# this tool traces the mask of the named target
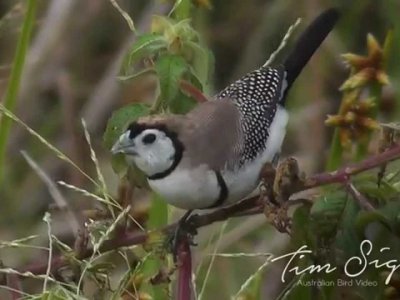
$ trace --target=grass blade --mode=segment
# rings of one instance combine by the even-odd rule
[[[10,80],[5,94],[4,105],[8,110],[13,111],[15,107],[17,99],[23,69],[25,62],[26,54],[28,50],[31,35],[35,20],[37,0],[27,0],[27,9],[25,18],[23,24],[21,34],[18,41],[16,52],[10,76]],[[11,125],[11,120],[3,117],[0,120],[0,183],[3,179],[4,173],[4,165],[6,146]]]

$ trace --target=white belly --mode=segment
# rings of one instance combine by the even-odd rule
[[[193,170],[177,168],[171,174],[164,178],[156,180],[149,180],[149,184],[152,189],[159,194],[170,204],[183,209],[198,209],[210,207],[216,202],[220,194],[220,188],[216,177],[215,172],[208,170],[206,166],[201,166]],[[262,168],[266,162],[270,162],[280,150],[285,135],[288,118],[288,114],[284,108],[278,106],[277,112],[270,128],[270,133],[265,150],[255,159],[250,163],[237,170],[220,172],[225,181],[228,191],[228,198],[223,204],[239,201],[248,195],[258,186],[260,173]]]
[[[183,169],[177,168],[168,176],[164,178],[155,180],[148,180],[149,184],[152,189],[159,194],[170,204],[183,209],[198,209],[210,207],[216,202],[220,194],[220,188],[214,171],[207,170],[207,166],[201,166],[193,170]]]
[[[259,175],[265,163],[272,161],[275,155],[279,153],[285,136],[288,119],[288,114],[284,108],[278,105],[275,117],[270,128],[268,141],[265,150],[255,159],[250,163],[239,170],[222,173],[229,191],[227,203],[239,201],[250,194],[259,184]]]

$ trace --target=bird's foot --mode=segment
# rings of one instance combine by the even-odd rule
[[[305,181],[305,176],[299,169],[298,163],[296,159],[292,157],[289,157],[282,161],[276,168],[271,164],[267,164],[265,165],[261,175],[263,184],[262,185],[263,189],[262,192],[269,202],[279,206],[288,201],[291,195],[301,191],[304,185]]]
[[[288,157],[279,164],[276,170],[276,175],[274,179],[273,187],[273,191],[278,202],[283,203],[289,200],[289,198],[292,194],[296,193],[301,190],[304,184],[305,175],[300,171],[297,160],[292,157]]]
[[[288,210],[289,206],[287,202],[280,205],[281,206],[276,206],[275,204],[268,202],[267,202],[264,207],[264,214],[266,217],[268,222],[274,226],[278,231],[282,233],[286,233],[290,234],[292,225],[292,220],[288,215]]]
[[[179,246],[182,241],[186,239],[190,246],[197,246],[193,239],[196,234],[197,236],[197,230],[193,222],[193,218],[197,216],[191,214],[192,210],[189,210],[184,214],[178,222],[176,227],[171,236],[169,243],[170,249],[172,253],[174,262],[175,264],[177,261]]]
[[[270,223],[281,232],[290,233],[292,220],[288,215],[288,209],[290,205],[288,201],[291,195],[301,190],[304,185],[304,176],[300,171],[296,158],[290,157],[280,162],[276,169],[272,164],[265,166],[262,175],[263,181],[263,185],[262,195],[264,199],[264,213]]]

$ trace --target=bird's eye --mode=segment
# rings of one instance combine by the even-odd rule
[[[150,144],[154,142],[156,138],[156,135],[152,133],[148,133],[150,134],[146,134],[142,139],[142,142],[145,144]]]

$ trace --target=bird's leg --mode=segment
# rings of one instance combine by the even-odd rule
[[[197,244],[193,242],[193,236],[197,234],[197,229],[192,226],[191,219],[193,210],[189,210],[185,212],[185,213],[180,219],[178,222],[173,234],[170,245],[171,247],[172,252],[174,261],[176,264],[179,245],[182,239],[188,239],[189,244],[193,246],[197,245]]]

